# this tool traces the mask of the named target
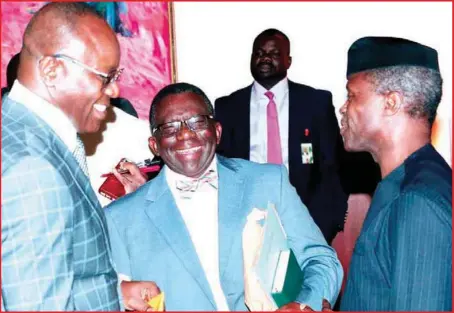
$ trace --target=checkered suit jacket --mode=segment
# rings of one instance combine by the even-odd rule
[[[83,173],[72,154],[60,139],[46,123],[21,104],[4,97],[2,103],[2,260],[1,268],[2,309],[18,311],[55,310],[80,310],[84,311],[101,310],[105,311],[119,310],[119,303],[117,291],[117,276],[112,266],[109,240],[105,217],[88,179]]]

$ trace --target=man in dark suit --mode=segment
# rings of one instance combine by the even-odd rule
[[[341,304],[341,311],[452,311],[452,170],[430,143],[431,130],[442,94],[442,80],[439,69],[437,51],[431,48],[406,39],[387,37],[365,37],[355,41],[348,51],[347,82],[348,99],[340,110],[342,116],[341,131],[347,151],[366,151],[372,154],[379,164],[383,178],[376,190],[355,247],[350,265],[345,292]]]
[[[339,162],[342,152],[342,142],[330,92],[295,83],[287,79],[287,71],[291,64],[290,43],[286,35],[275,29],[267,29],[257,36],[254,41],[251,59],[251,73],[255,80],[253,84],[237,91],[228,96],[217,99],[215,103],[215,117],[223,126],[223,133],[218,149],[219,153],[226,156],[247,159],[261,163],[280,163],[285,165],[289,171],[290,179],[303,202],[307,205],[312,216],[327,240],[330,243],[338,231],[342,229],[347,208],[347,196],[342,187],[339,175]],[[277,128],[278,132],[272,132]]]

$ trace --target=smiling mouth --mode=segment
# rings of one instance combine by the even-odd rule
[[[203,148],[199,146],[197,147],[189,148],[187,149],[175,150],[175,153],[181,155],[186,155],[198,152],[199,151]]]
[[[107,106],[103,104],[101,104],[97,103],[93,105],[94,109],[99,112],[105,112],[107,108]]]
[[[108,114],[107,110],[109,106],[101,103],[95,103],[92,108],[92,116],[99,121],[105,120],[107,118]]]
[[[259,70],[262,71],[270,71],[272,68],[272,66],[268,64],[262,64],[258,66]]]

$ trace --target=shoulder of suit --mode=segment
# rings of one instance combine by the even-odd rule
[[[226,166],[235,171],[239,174],[252,178],[257,178],[269,175],[281,175],[282,166],[274,164],[262,163],[258,163],[238,158],[228,158],[217,155],[218,159]]]
[[[22,104],[14,101],[7,97],[2,98],[2,153],[5,151],[28,149],[37,149],[38,153],[42,153],[41,148],[44,149],[50,146],[56,137],[56,136],[48,124],[43,121],[34,113],[30,111]],[[30,147],[29,140],[33,138],[34,147]]]
[[[50,146],[49,143],[49,138],[41,138],[38,134],[27,129],[26,125],[19,123],[8,123],[3,119],[2,128],[2,145],[1,149],[2,153],[2,173],[6,172],[9,168],[22,159],[26,157],[42,157],[44,151],[48,150]],[[28,142],[28,140],[33,136],[33,147]]]
[[[3,138],[10,136],[14,134],[15,138],[16,136],[15,132],[24,130],[26,127],[19,115],[18,117],[13,107],[17,104],[9,98],[5,96],[2,100],[2,140],[3,144]]]
[[[312,93],[315,94],[325,96],[330,96],[331,98],[331,92],[327,90],[319,89],[303,84],[297,83],[289,80],[289,89],[295,89],[299,91]]]
[[[250,85],[235,91],[228,95],[220,97],[215,100],[216,105],[219,103],[223,103],[230,100],[240,96],[240,97],[244,95],[250,91],[252,86],[253,85]]]
[[[120,219],[120,221],[128,218],[129,216],[133,217],[135,212],[138,210],[143,210],[146,204],[147,200],[147,195],[150,188],[153,188],[154,178],[143,185],[139,187],[136,191],[125,195],[118,199],[113,201],[108,205],[104,208],[105,214],[115,220]]]
[[[452,170],[439,153],[434,151],[432,157],[424,158],[413,160],[407,160],[405,163],[405,176],[401,184],[401,194],[406,194],[410,193],[419,195],[423,198],[427,198],[442,206],[452,207]]]
[[[436,151],[428,153],[408,158],[405,162],[404,176],[399,182],[399,191],[395,198],[390,200],[388,207],[390,209],[393,216],[401,216],[404,220],[408,220],[416,215],[423,216],[428,220],[440,220],[442,224],[451,226],[452,210],[452,171],[442,158]]]

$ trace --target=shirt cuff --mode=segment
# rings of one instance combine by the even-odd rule
[[[119,299],[120,311],[125,311],[126,309],[124,305],[123,297],[121,289],[121,283],[124,281],[129,281],[133,280],[129,276],[119,273],[118,272],[117,278],[118,276],[118,281],[117,290]]]

